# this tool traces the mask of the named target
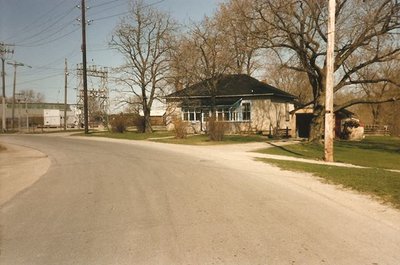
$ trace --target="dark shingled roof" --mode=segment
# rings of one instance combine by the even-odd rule
[[[218,81],[217,86],[216,97],[233,97],[242,96],[247,97],[258,96],[270,96],[281,97],[291,99],[295,99],[296,97],[275,87],[259,81],[258,80],[247,75],[241,74],[234,75],[227,75],[222,78]],[[167,99],[180,98],[196,98],[211,97],[210,92],[207,87],[207,83],[210,80],[206,80],[196,84],[182,90],[178,91],[166,96]]]

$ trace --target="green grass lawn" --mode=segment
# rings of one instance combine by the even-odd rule
[[[378,197],[384,201],[392,203],[395,207],[400,208],[400,173],[387,170],[389,169],[400,170],[400,138],[390,137],[368,137],[361,142],[339,141],[334,142],[334,151],[335,161],[368,167],[366,168],[352,168],[314,164],[299,162],[269,159],[259,159],[265,162],[276,165],[283,169],[287,170],[311,173],[326,180],[327,182],[339,185]],[[260,150],[261,153],[281,155],[310,159],[316,159],[321,160],[323,155],[323,146],[309,143],[301,143],[291,145]]]
[[[156,131],[152,133],[144,133],[132,132],[116,133],[110,132],[104,131],[106,132],[90,132],[89,134],[79,133],[74,135],[78,136],[99,137],[113,138],[116,139],[137,140],[148,140],[149,138],[170,137],[174,135],[170,132],[164,131]]]
[[[314,175],[322,178],[329,183],[338,185],[378,197],[384,202],[389,202],[395,207],[400,209],[400,173],[392,172],[378,168],[347,168],[343,167],[314,164],[299,162],[270,159],[260,159],[260,160],[277,166],[283,169],[292,171],[312,173]]]
[[[334,158],[336,162],[343,162],[361,166],[370,167],[400,170],[400,138],[392,137],[368,137],[361,142],[347,141],[335,141],[334,146]],[[323,157],[323,146],[309,143],[301,143],[296,144],[259,150],[258,152],[269,154],[282,155],[310,159],[317,159],[321,160]]]
[[[175,144],[194,145],[213,145],[234,144],[254,142],[264,142],[268,140],[268,138],[264,136],[258,135],[225,135],[222,141],[210,141],[208,135],[190,135],[186,138],[182,139],[171,138],[165,139],[158,139],[153,141]]]

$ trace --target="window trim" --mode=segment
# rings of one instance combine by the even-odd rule
[[[247,121],[245,122],[251,121],[251,115],[252,117],[251,112],[252,106],[251,101],[242,101],[241,104],[241,113],[242,113],[241,117],[241,121]],[[245,113],[249,116],[248,119],[245,119]],[[248,110],[247,111],[245,105],[248,106]]]
[[[249,100],[242,100],[239,105],[235,108],[226,106],[224,107],[216,107],[216,117],[218,121],[229,122],[250,122],[252,119],[252,102]],[[210,111],[206,108],[205,110],[200,107],[181,107],[181,120],[191,122],[193,123],[198,122],[206,122],[207,117],[210,117],[211,115]],[[243,119],[248,118],[249,119]]]

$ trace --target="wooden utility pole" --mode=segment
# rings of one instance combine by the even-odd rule
[[[28,104],[28,99],[25,91],[25,105],[26,121],[26,127],[28,133],[29,131],[29,119]]]
[[[2,132],[6,132],[7,128],[6,123],[6,104],[5,87],[5,60],[2,56],[1,58],[2,62]]]
[[[14,129],[15,110],[15,103],[16,87],[16,83],[17,77],[16,79],[17,67],[20,66],[25,66],[31,68],[32,68],[31,66],[23,64],[24,63],[20,63],[13,61],[15,62],[9,62],[6,64],[12,65],[14,68],[14,74],[13,87],[12,104],[12,115],[11,124],[11,128]]]
[[[334,62],[335,60],[334,55],[335,33],[335,0],[329,0],[329,7],[328,30],[327,57],[326,87],[325,114],[325,123],[324,146],[324,160],[327,162],[333,162],[333,152],[334,130],[334,122],[333,99],[334,70]]]
[[[81,21],[82,27],[82,52],[83,78],[84,105],[83,110],[84,108],[84,130],[85,134],[89,134],[88,123],[88,102],[87,81],[87,69],[86,48],[86,11],[85,0],[81,0],[81,5],[82,17]]]
[[[11,126],[12,131],[14,128],[15,110],[15,105],[16,87],[16,78],[17,68],[18,66],[22,66],[25,64],[14,62],[9,62],[6,64],[12,65],[14,68],[14,74],[13,85],[12,102],[12,111]]]
[[[2,63],[2,73],[1,71],[2,77],[2,130],[4,133],[7,129],[6,120],[6,104],[5,85],[5,63],[6,55],[9,54],[13,54],[14,52],[14,50],[7,48],[9,45],[4,43],[0,43],[0,55]]]
[[[67,79],[68,73],[67,62],[67,58],[65,58],[65,71],[64,76],[65,74],[64,87],[64,131],[68,130],[67,129]]]

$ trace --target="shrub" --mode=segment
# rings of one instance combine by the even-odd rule
[[[137,128],[137,132],[142,133],[144,133],[145,129],[145,121],[144,117],[143,117],[139,115],[135,115],[133,118],[133,125]]]
[[[126,117],[122,114],[121,114],[114,116],[110,123],[112,131],[113,132],[122,133],[126,131],[127,125],[128,122]]]
[[[183,139],[187,137],[187,123],[183,121],[182,120],[177,118],[178,119],[174,119],[172,122],[174,126],[174,130],[175,138],[179,139]]]
[[[227,129],[227,124],[224,122],[215,121],[214,119],[210,119],[208,123],[208,129],[209,139],[212,141],[222,141],[224,136]]]
[[[343,130],[340,135],[342,139],[349,140],[362,140],[364,137],[364,127],[360,127],[360,123],[359,120],[353,118],[349,118],[349,119],[344,120],[343,126]]]

